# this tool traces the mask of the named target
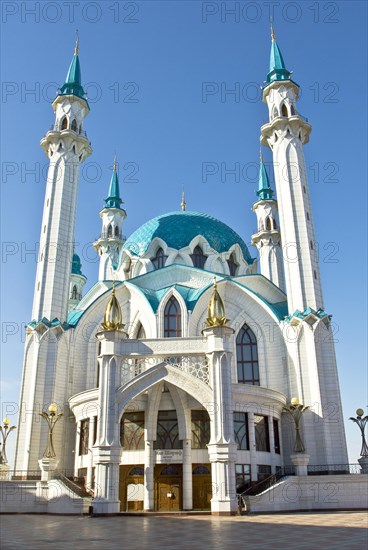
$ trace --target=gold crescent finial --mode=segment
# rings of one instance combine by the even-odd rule
[[[186,211],[186,205],[184,189],[183,189],[182,193],[182,197],[181,206],[182,211]]]
[[[116,155],[115,153],[113,167],[113,171],[116,172],[117,170],[117,164]]]
[[[77,55],[79,54],[79,39],[78,28],[76,31],[76,41],[75,50],[74,54]]]

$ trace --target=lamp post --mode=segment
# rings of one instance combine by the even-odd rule
[[[359,407],[356,411],[357,417],[350,417],[350,420],[357,424],[360,428],[362,439],[362,445],[360,453],[360,457],[361,457],[358,461],[362,469],[361,473],[368,473],[368,447],[367,442],[365,436],[365,427],[368,421],[368,415],[364,416],[364,410]]]
[[[16,430],[16,426],[13,426],[9,427],[10,421],[7,417],[3,419],[3,426],[0,425],[0,431],[2,438],[2,447],[0,451],[0,465],[7,465],[8,462],[6,454],[6,442],[9,435],[15,428]]]
[[[42,418],[48,423],[49,430],[48,435],[48,441],[46,449],[44,453],[43,457],[48,459],[57,457],[53,445],[53,430],[57,422],[64,413],[57,413],[57,404],[50,404],[48,409],[49,413],[45,412],[39,413]]]
[[[296,435],[294,447],[293,451],[296,453],[304,453],[305,449],[303,441],[301,435],[301,426],[300,428],[302,414],[306,411],[309,407],[303,405],[299,400],[299,398],[292,398],[289,406],[284,408],[285,411],[290,413],[294,419]]]
[[[308,474],[308,465],[310,456],[305,451],[305,447],[301,435],[301,419],[303,414],[309,407],[302,404],[297,397],[292,398],[289,406],[284,407],[284,411],[290,413],[293,419],[295,426],[295,442],[293,450],[295,454],[292,454],[290,458],[295,468],[295,472],[297,476],[304,476]]]

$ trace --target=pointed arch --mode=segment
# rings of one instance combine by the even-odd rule
[[[107,228],[107,236],[108,238],[112,237],[112,226],[110,223]]]
[[[114,231],[114,235],[115,237],[119,237],[120,236],[119,231],[119,227],[117,226],[115,226]]]
[[[166,305],[164,311],[164,338],[177,338],[182,336],[182,318],[180,305],[175,297],[171,296]]]
[[[159,269],[165,266],[167,258],[162,247],[159,247],[156,252],[155,256],[151,259],[151,261],[155,270]]]
[[[260,385],[258,358],[257,340],[253,332],[248,325],[245,323],[239,331],[236,338],[236,355],[237,365],[238,383],[253,385]]]
[[[237,272],[239,265],[236,259],[235,253],[233,251],[227,261],[228,269],[229,267],[229,272],[231,276],[235,276]]]
[[[190,257],[191,257],[193,264],[193,266],[202,269],[204,268],[206,261],[208,256],[204,254],[204,253],[200,245],[198,245],[194,248],[193,252]]]
[[[161,338],[166,337],[164,336],[165,330],[165,322],[164,320],[166,307],[171,298],[173,297],[175,298],[180,309],[181,317],[181,337],[187,336],[187,316],[188,316],[186,304],[181,294],[177,291],[175,287],[171,287],[168,291],[162,298],[157,310],[158,328],[158,337]]]
[[[71,125],[71,130],[75,131],[76,133],[78,128],[76,119],[73,119]]]
[[[63,130],[67,129],[68,125],[68,120],[66,116],[65,115],[61,121],[61,130]]]
[[[271,221],[269,216],[267,216],[265,222],[266,230],[271,230]]]
[[[284,117],[288,117],[288,109],[285,103],[283,102],[281,105],[281,115]]]

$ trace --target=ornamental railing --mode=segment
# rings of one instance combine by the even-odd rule
[[[169,356],[153,356],[141,358],[124,358],[121,367],[121,384],[124,385],[131,381],[137,376],[157,365],[163,363],[170,366],[187,373],[208,385],[209,385],[209,364],[206,357],[201,355],[202,356],[181,356],[177,357]]]
[[[7,471],[2,471],[0,474],[0,480],[13,481],[37,481],[41,480],[41,470],[9,470]]]
[[[70,491],[76,495],[81,498],[88,498],[92,496],[87,492],[85,487],[83,484],[79,484],[72,480],[61,472],[56,470],[51,473],[51,479],[53,479],[62,482]]]
[[[308,465],[308,475],[330,475],[353,474],[361,474],[361,466],[357,463],[353,463],[351,464],[339,464],[317,465]]]

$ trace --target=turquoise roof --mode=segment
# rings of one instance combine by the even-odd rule
[[[291,73],[287,70],[280,50],[275,39],[272,39],[271,47],[269,72],[266,81],[265,86],[275,81],[291,80]]]
[[[270,185],[268,175],[264,164],[262,158],[260,164],[259,181],[259,185],[257,193],[258,197],[262,200],[272,200],[272,199],[274,192],[271,188]]]
[[[85,100],[85,93],[81,81],[81,72],[78,51],[76,47],[74,55],[67,74],[65,83],[60,90],[59,95],[74,95],[81,98]]]
[[[246,245],[242,238],[233,230],[222,222],[209,215],[196,212],[185,211],[173,212],[161,215],[150,220],[137,229],[128,239],[123,247],[135,255],[141,256],[145,253],[153,239],[157,237],[163,240],[170,247],[177,250],[188,246],[194,237],[201,235],[208,241],[209,245],[219,253],[227,251],[235,244],[239,245],[242,251],[244,257],[249,264],[253,262]]]
[[[105,208],[116,208],[120,209],[120,206],[122,202],[120,195],[118,176],[115,164],[114,163],[114,168],[110,183],[109,189],[108,196],[105,200]]]
[[[79,275],[84,276],[82,272],[81,271],[81,261],[79,257],[76,253],[73,253],[72,262],[72,268],[71,273]]]

